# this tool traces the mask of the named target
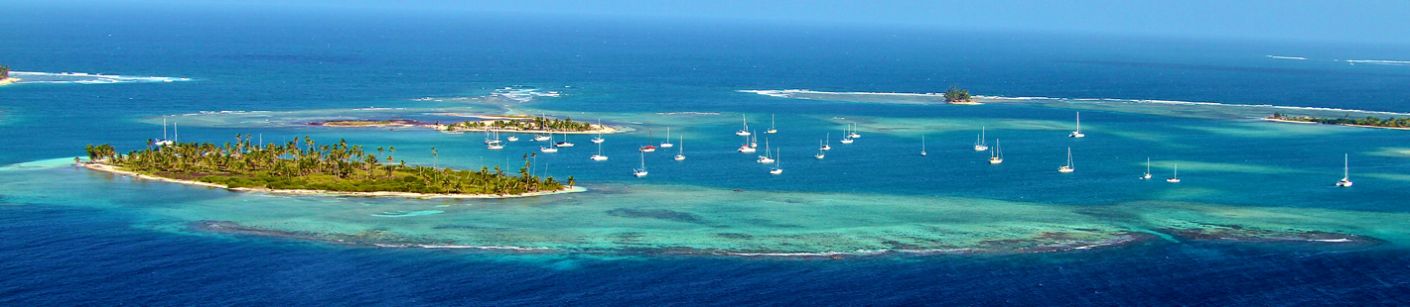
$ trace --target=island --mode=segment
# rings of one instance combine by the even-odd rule
[[[952,87],[943,94],[943,96],[946,102],[950,104],[973,105],[980,104],[972,98],[968,90]]]
[[[360,145],[350,145],[345,141],[323,145],[308,137],[295,138],[283,144],[254,144],[249,136],[237,135],[235,143],[177,143],[159,146],[152,142],[145,148],[120,155],[110,144],[86,146],[88,161],[75,160],[79,165],[89,169],[141,178],[233,190],[287,194],[378,197],[383,196],[421,198],[509,198],[584,191],[571,176],[564,182],[532,175],[532,154],[523,156],[524,162],[517,175],[509,175],[497,166],[492,169],[483,167],[476,171],[437,167],[407,165],[405,161],[394,162],[395,147],[377,147],[374,153]],[[432,155],[438,159],[437,152],[433,146]]]
[[[1278,113],[1274,113],[1264,119],[1270,121],[1296,123],[1322,124],[1374,128],[1397,129],[1410,130],[1410,118],[1406,117],[1402,117],[1380,118],[1369,116],[1362,118],[1352,118],[1348,116],[1337,118],[1331,118],[1307,116],[1303,115],[1293,115]]]
[[[0,86],[11,84],[19,81],[19,78],[14,78],[10,76],[10,68],[5,65],[0,65]]]
[[[325,127],[346,128],[396,128],[403,127],[426,128],[451,133],[460,133],[470,131],[483,131],[521,133],[607,134],[620,132],[614,127],[573,120],[572,118],[555,118],[544,116],[473,116],[480,119],[450,123],[430,122],[414,120],[397,119],[391,120],[369,120],[365,119],[351,120],[337,120],[312,122],[308,125]]]

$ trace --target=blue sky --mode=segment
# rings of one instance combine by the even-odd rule
[[[480,13],[683,19],[710,22],[768,22],[806,24],[901,26],[955,30],[994,30],[1040,32],[1099,33],[1128,35],[1310,41],[1410,44],[1410,1],[1208,0],[1150,1],[1146,0],[1083,0],[1051,1],[985,0],[981,1],[921,0],[878,1],[802,0],[746,1],[735,0],[689,1],[605,0],[593,1],[532,0],[500,1],[400,0],[307,0],[303,1],[249,0],[131,0],[105,1],[56,0],[34,5],[88,7],[94,3],[202,9],[239,8],[261,10],[370,10],[475,14]]]

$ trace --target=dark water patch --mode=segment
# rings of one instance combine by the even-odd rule
[[[461,224],[448,224],[444,225],[437,225],[432,227],[433,229],[438,230],[475,230],[498,231],[502,231],[511,230],[510,228],[498,227],[492,227],[475,225]]]
[[[1369,236],[1321,231],[1306,231],[1302,230],[1276,231],[1248,228],[1237,225],[1207,225],[1207,228],[1195,228],[1185,229],[1169,228],[1159,229],[1158,231],[1188,240],[1241,242],[1256,243],[1305,243],[1323,245],[1365,246],[1371,246],[1383,244],[1384,240]]]
[[[620,208],[611,210],[605,212],[612,216],[632,218],[644,218],[657,219],[678,222],[698,224],[704,224],[703,220],[697,215],[690,213],[664,209],[641,209]]]
[[[749,234],[741,233],[716,233],[715,235],[718,237],[730,239],[745,240],[752,239],[755,237]]]

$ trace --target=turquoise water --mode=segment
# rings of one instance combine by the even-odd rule
[[[557,20],[509,28],[507,15],[468,21],[429,15],[407,23],[384,15],[347,31],[295,20],[215,21],[219,25],[281,31],[237,31],[216,26],[143,28],[104,20],[104,30],[64,23],[24,33],[1,32],[0,59],[20,71],[101,73],[120,77],[29,74],[31,82],[0,88],[0,135],[9,141],[0,153],[1,259],[0,272],[29,278],[5,280],[0,301],[20,304],[230,302],[538,304],[549,303],[882,303],[981,302],[1041,303],[1050,299],[1110,305],[1168,300],[1219,303],[1403,302],[1410,212],[1403,204],[1410,181],[1405,131],[1274,123],[1257,119],[1274,111],[1389,116],[1403,111],[1410,71],[1401,66],[1347,65],[1334,59],[1395,56],[1288,43],[1171,41],[1104,37],[1050,38],[963,33],[912,33],[924,37],[963,37],[975,41],[972,49],[955,50],[927,40],[900,39],[870,28],[800,36],[792,28],[769,31],[654,20]],[[408,163],[431,164],[430,147],[439,149],[438,165],[469,168],[512,164],[537,147],[526,138],[502,151],[487,151],[477,133],[458,135],[415,129],[339,129],[312,127],[307,122],[337,119],[455,119],[455,113],[564,115],[632,129],[606,138],[607,163],[587,160],[594,150],[586,136],[574,137],[580,147],[538,156],[538,174],[576,178],[589,192],[506,200],[432,200],[278,196],[150,182],[70,167],[84,144],[108,143],[130,150],[161,134],[161,116],[173,116],[184,140],[222,142],[237,133],[258,133],[271,142],[304,135],[370,145],[393,145]],[[773,176],[750,155],[736,153],[741,114],[762,130],[774,114],[780,133],[769,137],[769,147],[782,149],[783,175]],[[954,84],[997,99],[980,107],[914,103],[926,99],[877,93],[933,93]],[[641,144],[660,142],[665,128],[684,138],[686,161],[671,161],[672,149],[647,155],[650,177],[632,178]],[[1007,161],[995,167],[970,148],[981,126],[1002,142]],[[209,281],[168,295],[152,295],[155,285],[188,280]],[[1125,100],[1148,99],[1325,108],[1295,109]],[[1350,155],[1354,188],[1338,189],[1343,152]],[[741,90],[816,89],[808,96],[772,97]],[[853,145],[839,144],[842,127],[853,122],[864,136]],[[817,141],[830,133],[833,148],[822,161],[813,158]],[[1076,174],[1057,173],[1068,147],[1075,153]],[[1087,139],[1065,138],[1080,110]],[[526,96],[503,87],[562,92],[562,97]],[[1269,50],[1311,57],[1307,62],[1266,58]],[[1137,180],[1149,156],[1156,181]],[[1070,40],[1115,46],[1098,50],[1073,47]],[[1184,183],[1163,182],[1177,163]],[[35,16],[7,22],[30,29]],[[152,23],[177,26],[183,20],[156,18]],[[331,21],[368,18],[332,14]],[[924,134],[929,156],[918,156]],[[737,296],[741,289],[771,289]]]

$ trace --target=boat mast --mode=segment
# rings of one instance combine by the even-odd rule
[[[1349,180],[1349,154],[1344,154],[1344,175],[1343,180]]]

